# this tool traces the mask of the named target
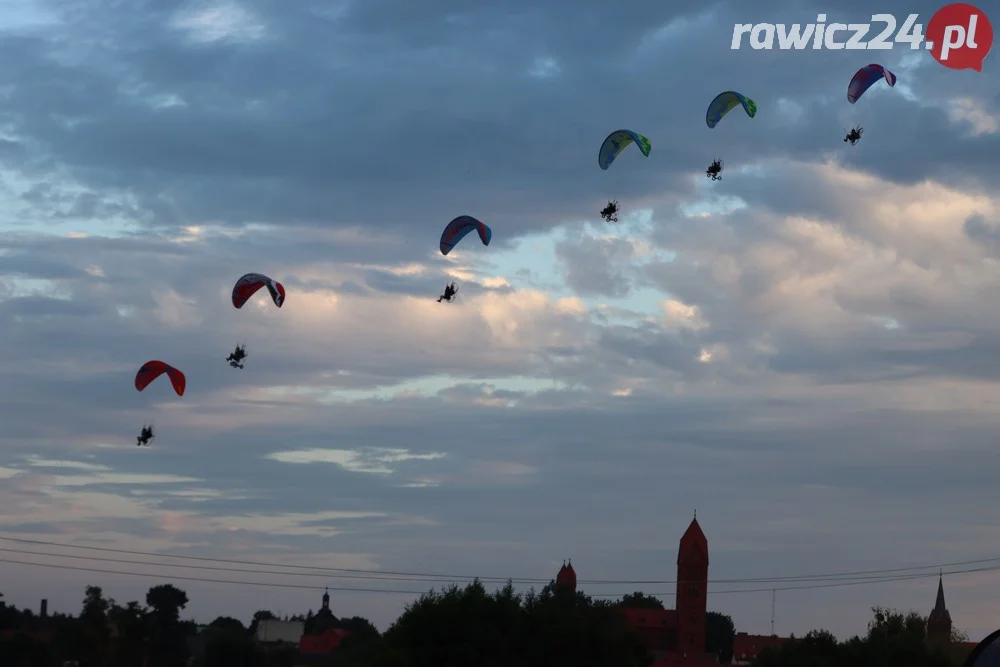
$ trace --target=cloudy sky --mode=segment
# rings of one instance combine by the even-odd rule
[[[741,631],[768,633],[774,587],[778,634],[825,627],[844,637],[863,630],[874,604],[930,611],[939,563],[945,572],[1000,567],[996,484],[1000,342],[999,62],[993,53],[982,72],[946,70],[923,51],[730,51],[733,23],[812,21],[830,6],[785,2],[489,2],[378,0],[215,3],[4,0],[0,19],[0,536],[113,551],[0,540],[5,598],[19,605],[76,612],[88,583],[124,602],[167,580],[189,591],[191,615],[205,623],[221,613],[246,619],[259,607],[290,614],[318,608],[323,586],[331,586],[335,614],[368,616],[384,629],[418,591],[475,576],[544,583],[571,557],[586,592],[610,597],[642,589],[672,605],[677,541],[696,510],[712,550],[710,608],[730,613]],[[978,640],[998,626],[995,571],[945,575],[946,596],[956,624]],[[279,311],[263,293],[240,311],[228,302],[234,280],[252,270],[283,281],[289,298]],[[631,149],[605,173],[595,163],[602,138],[624,126],[652,138],[650,158]],[[473,234],[446,258],[436,248],[442,227],[460,213],[478,216],[494,229],[488,249]],[[737,110],[711,131],[703,120],[708,101],[727,88],[743,91],[760,105],[754,120]],[[853,107],[845,99],[853,71],[874,60],[898,73],[897,87],[876,86]],[[164,377],[139,394],[131,381],[148,359],[163,359],[187,373],[188,393],[178,399]],[[815,576],[921,566],[903,581]],[[879,10],[928,20],[937,4],[888,1]],[[867,21],[869,3],[841,2],[830,20]],[[610,198],[622,205],[622,224],[608,226],[597,214]],[[241,372],[222,361],[238,341],[251,355]],[[141,425],[153,421],[158,435],[149,449],[133,444]],[[723,182],[708,182],[703,169],[717,156],[727,164]],[[456,303],[434,302],[450,278],[461,284]],[[867,130],[857,148],[840,141],[855,123]],[[147,554],[195,556],[221,561],[164,559]]]

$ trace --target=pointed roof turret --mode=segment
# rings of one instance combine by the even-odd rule
[[[694,557],[700,560],[703,559],[704,563],[708,565],[708,546],[707,539],[702,530],[695,514],[695,517],[681,538],[678,553],[678,565],[680,565],[682,559],[688,559]]]
[[[556,583],[557,587],[564,588],[575,592],[577,584],[577,577],[570,560],[568,564],[564,564],[560,570],[556,578]]]

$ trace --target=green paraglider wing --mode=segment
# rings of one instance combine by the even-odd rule
[[[735,91],[725,91],[714,98],[708,108],[706,115],[706,122],[709,128],[714,128],[728,112],[737,106],[742,105],[747,114],[750,118],[754,117],[757,111],[757,105],[753,100]]]
[[[637,145],[644,156],[648,157],[651,150],[651,143],[649,139],[642,135],[630,130],[623,129],[612,132],[602,143],[599,153],[599,165],[602,170],[607,170],[622,151],[633,143]]]

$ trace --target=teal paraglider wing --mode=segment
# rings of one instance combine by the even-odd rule
[[[621,152],[634,142],[646,158],[651,150],[651,143],[649,139],[642,135],[630,130],[623,129],[612,132],[602,143],[599,153],[599,165],[602,170],[607,170]]]
[[[735,91],[725,91],[716,96],[709,105],[706,115],[706,122],[709,128],[714,128],[728,112],[737,106],[742,106],[750,118],[754,117],[757,111],[757,105],[753,100]]]

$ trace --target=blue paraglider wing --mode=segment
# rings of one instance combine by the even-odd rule
[[[732,91],[725,91],[716,96],[709,105],[706,115],[706,122],[709,128],[714,128],[728,112],[737,106],[742,106],[749,117],[754,118],[757,111],[757,106],[754,101],[738,92]]]
[[[621,152],[633,143],[637,145],[644,156],[648,157],[651,149],[651,143],[649,139],[642,135],[630,130],[623,129],[612,132],[602,143],[599,153],[599,165],[602,170],[607,170]]]
[[[445,256],[471,231],[476,230],[483,244],[488,246],[491,240],[492,232],[489,227],[474,217],[463,215],[454,219],[445,227],[440,240],[440,251]]]
[[[856,72],[849,83],[847,97],[849,102],[854,105],[869,88],[880,80],[884,79],[890,87],[894,86],[897,79],[895,74],[878,64],[869,64]]]

